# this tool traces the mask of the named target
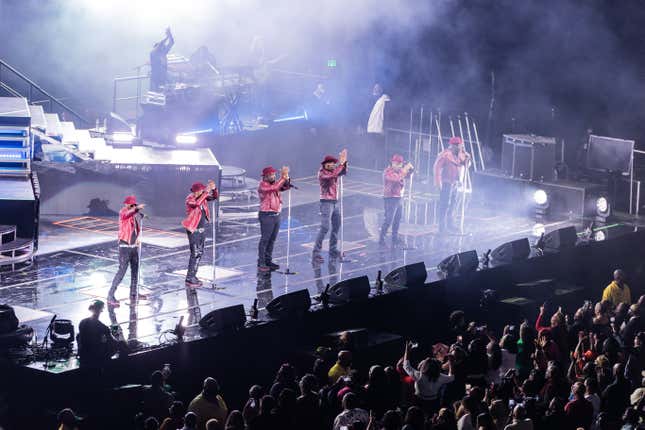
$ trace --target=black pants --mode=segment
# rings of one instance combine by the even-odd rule
[[[114,299],[114,296],[116,289],[123,279],[128,266],[130,266],[131,275],[130,292],[130,297],[136,297],[137,293],[138,274],[139,262],[139,251],[137,246],[128,247],[124,246],[119,246],[119,268],[112,282],[112,284],[108,294],[108,299]]]
[[[275,242],[279,231],[280,223],[280,214],[273,212],[260,212],[259,217],[261,232],[261,237],[258,249],[258,266],[265,266],[272,262],[272,254]]]
[[[188,281],[192,281],[197,279],[196,276],[200,260],[203,254],[206,235],[206,231],[198,229],[191,233],[187,231],[190,249],[190,255],[186,279]]]
[[[455,196],[454,189],[454,184],[444,183],[441,188],[438,209],[438,220],[439,230],[442,231],[449,227],[454,226],[452,220]]]
[[[384,206],[385,212],[383,226],[382,224],[380,235],[380,242],[384,241],[385,237],[390,226],[392,227],[392,240],[394,241],[398,240],[398,234],[402,212],[401,197],[386,197],[384,200]]]
[[[323,240],[331,228],[329,244],[329,252],[331,256],[338,256],[339,252],[337,248],[338,236],[341,224],[340,211],[337,202],[332,200],[321,200],[320,205],[320,213],[321,225],[314,246],[314,254],[321,254]]]

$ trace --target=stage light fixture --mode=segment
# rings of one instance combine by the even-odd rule
[[[535,237],[541,237],[544,233],[545,235],[545,228],[544,224],[541,223],[537,223],[533,226],[532,231],[532,235]]]
[[[603,223],[607,221],[607,219],[611,214],[611,206],[607,198],[603,196],[601,196],[596,199],[596,220]]]
[[[115,132],[111,134],[110,139],[114,144],[130,144],[135,140],[135,136],[132,133],[128,132]]]
[[[176,144],[185,144],[189,145],[196,144],[198,140],[197,136],[194,134],[178,134],[175,139]]]
[[[533,200],[535,207],[535,217],[537,221],[540,221],[547,218],[550,206],[549,197],[546,191],[542,189],[537,189],[533,194]]]
[[[534,192],[533,197],[535,204],[541,206],[546,205],[548,202],[548,197],[547,192],[541,189],[539,189]]]
[[[598,242],[599,241],[603,241],[606,239],[606,235],[604,231],[602,230],[597,230],[599,231],[595,231],[593,235],[594,241]]]

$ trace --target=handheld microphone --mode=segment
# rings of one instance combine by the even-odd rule
[[[326,286],[324,291],[322,292],[320,296],[323,307],[327,307],[329,303],[329,294],[328,292],[331,285],[329,282]]]
[[[257,303],[258,305],[258,300],[259,299],[255,298],[253,304],[251,308],[251,315],[250,313],[251,319],[256,320],[258,317],[258,310]]]

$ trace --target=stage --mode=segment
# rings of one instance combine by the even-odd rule
[[[319,228],[318,207],[318,185],[315,177],[295,178],[294,182],[300,189],[292,191],[292,215],[290,235],[290,251],[287,255],[287,194],[285,194],[281,229],[274,252],[274,260],[284,269],[289,268],[295,275],[257,272],[256,265],[259,225],[252,212],[244,218],[222,215],[218,227],[215,287],[211,285],[212,271],[212,242],[209,238],[199,274],[205,285],[195,289],[185,289],[184,280],[189,254],[188,243],[179,218],[146,218],[143,233],[141,277],[146,298],[135,304],[128,302],[129,273],[117,291],[121,307],[106,309],[101,318],[107,324],[119,324],[127,339],[136,339],[144,346],[156,346],[174,338],[167,331],[173,329],[182,315],[187,328],[187,340],[202,338],[196,322],[212,310],[239,304],[249,310],[256,298],[261,315],[266,304],[279,295],[307,288],[312,297],[319,295],[326,285],[367,274],[372,284],[379,270],[385,275],[397,267],[423,261],[428,269],[428,283],[439,279],[436,267],[440,261],[454,253],[475,249],[480,256],[505,242],[526,237],[533,243],[536,239],[533,233],[535,221],[529,217],[509,216],[472,201],[466,215],[464,234],[438,235],[434,225],[403,224],[402,229],[408,249],[392,249],[388,240],[386,247],[379,246],[376,237],[382,209],[381,189],[378,172],[357,169],[345,179],[344,219],[344,247],[347,263],[330,260],[324,252],[324,264],[311,264],[311,249]],[[40,342],[52,317],[71,320],[76,327],[81,319],[88,316],[88,304],[95,299],[104,299],[118,266],[115,242],[117,222],[115,217],[76,216],[72,217],[42,215],[41,220],[40,249],[33,265],[12,273],[1,273],[0,301],[14,307],[21,323],[34,327]],[[546,231],[573,225],[582,230],[582,219],[572,220],[566,218],[545,223]],[[617,223],[606,230],[606,238],[634,230],[628,223]]]

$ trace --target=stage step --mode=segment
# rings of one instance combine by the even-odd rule
[[[63,132],[62,127],[58,114],[52,113],[45,113],[45,117],[47,125],[46,130],[47,136],[57,138],[61,138]]]
[[[26,99],[17,97],[0,97],[0,176],[27,176],[31,171],[31,162],[33,147],[30,132],[31,114]]]
[[[11,270],[15,270],[15,265],[33,261],[34,243],[32,239],[21,238],[17,238],[7,243],[0,244],[0,267],[5,266],[11,266]]]
[[[46,131],[47,126],[47,122],[45,117],[45,113],[42,106],[38,105],[29,105],[31,116],[31,127],[38,129],[42,131]]]
[[[16,226],[10,225],[0,225],[0,244],[11,242],[11,241],[15,240],[16,236]]]
[[[69,121],[61,121],[62,135],[62,144],[70,146],[78,150],[78,140],[75,126],[73,122]]]

